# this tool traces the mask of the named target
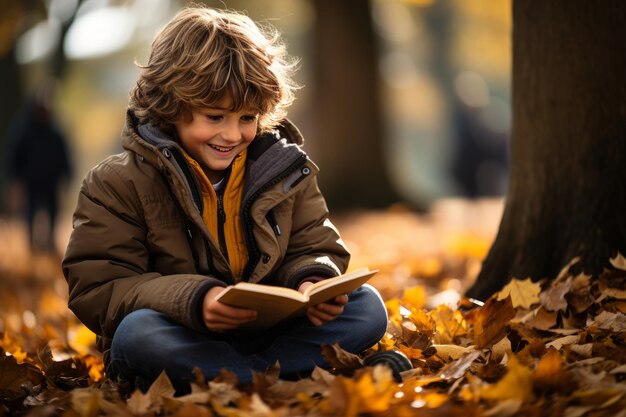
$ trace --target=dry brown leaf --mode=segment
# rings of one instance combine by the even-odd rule
[[[619,332],[626,331],[626,316],[622,313],[612,313],[604,311],[597,315],[594,320],[589,322],[587,326],[596,326],[601,329],[608,330],[615,332]]]
[[[621,270],[626,271],[626,259],[619,251],[615,257],[610,259],[610,262],[612,266],[616,268]]]
[[[546,344],[546,347],[552,347],[556,349],[556,350],[560,350],[564,347],[562,346],[571,345],[577,343],[580,341],[580,337],[577,335],[571,335],[569,336],[565,336],[554,340]]]
[[[0,395],[10,401],[26,397],[34,387],[40,385],[44,381],[44,377],[41,371],[31,364],[27,363],[18,364],[16,360],[13,356],[6,356],[3,350],[0,347]]]
[[[499,300],[503,300],[508,297],[510,297],[514,308],[520,307],[528,310],[533,304],[539,303],[539,295],[541,291],[541,286],[537,283],[533,282],[529,277],[523,280],[517,279],[513,279],[498,293],[497,298]]]
[[[322,346],[322,354],[330,366],[336,369],[340,372],[350,374],[354,372],[355,370],[363,367],[363,360],[358,356],[343,349],[336,343],[331,345],[327,344]]]
[[[142,415],[147,413],[154,406],[150,395],[144,393],[137,389],[132,393],[130,397],[127,401],[128,410],[135,415]]]
[[[446,365],[446,366],[439,371],[438,376],[443,379],[448,380],[455,380],[464,376],[465,373],[477,358],[481,357],[481,352],[475,351],[476,352],[471,352],[465,355],[459,359]]]
[[[571,290],[571,280],[566,281],[554,282],[548,288],[548,289],[540,294],[540,301],[545,310],[550,311],[564,311],[567,307],[567,301],[564,296]]]
[[[178,409],[174,415],[174,417],[212,417],[214,414],[205,407],[201,407],[194,404],[194,402],[186,402],[183,406]]]
[[[576,344],[570,345],[570,350],[584,357],[589,358],[592,356],[593,352],[593,343],[587,343],[585,344]]]
[[[522,323],[529,327],[534,329],[545,330],[551,330],[557,325],[558,313],[555,311],[547,311],[541,306],[530,312],[525,316],[521,320],[521,324]]]
[[[474,339],[474,343],[477,349],[481,349],[492,345],[501,339],[506,333],[507,324],[515,315],[515,310],[512,305],[510,297],[498,301],[495,297],[491,297],[482,307],[471,312],[466,316],[466,320],[473,325]]]
[[[570,292],[566,294],[566,298],[570,307],[577,313],[583,313],[596,302],[591,293],[591,277],[587,275],[582,274],[577,276],[572,280]]]
[[[609,372],[612,374],[626,374],[626,364],[624,364],[614,368]]]
[[[211,400],[220,404],[226,406],[232,403],[237,403],[242,396],[241,392],[237,390],[233,384],[226,382],[220,382],[210,381],[208,384],[208,391],[210,395]]]
[[[455,345],[432,345],[435,349],[438,356],[445,360],[456,360],[460,358],[464,355],[472,351],[474,349],[470,347],[466,347]]]

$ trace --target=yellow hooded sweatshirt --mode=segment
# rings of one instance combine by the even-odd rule
[[[244,269],[249,259],[241,225],[240,212],[244,188],[244,178],[247,149],[245,149],[235,157],[231,165],[231,171],[225,188],[223,192],[223,209],[225,213],[225,218],[223,226],[224,238],[229,262],[235,281],[241,281]],[[200,183],[203,200],[203,211],[202,215],[204,222],[215,241],[221,246],[219,235],[218,214],[218,198],[216,192],[199,163],[185,152],[185,156],[197,177]]]

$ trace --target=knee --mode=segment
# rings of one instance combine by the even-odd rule
[[[151,309],[141,309],[128,314],[121,322],[118,326],[114,334],[111,348],[113,357],[120,357],[120,354],[129,349],[140,351],[144,351],[152,345],[154,341],[153,338],[159,325],[165,318],[163,314]]]
[[[359,334],[363,336],[364,348],[370,347],[383,337],[387,329],[388,319],[386,308],[381,296],[375,288],[366,284],[354,292],[350,296],[350,302],[345,306],[349,311],[349,316],[353,318],[352,324],[354,324],[353,333]]]

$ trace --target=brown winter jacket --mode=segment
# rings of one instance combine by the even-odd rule
[[[135,118],[129,112],[122,140],[125,152],[111,156],[92,169],[83,181],[73,219],[73,230],[63,262],[63,270],[69,285],[69,307],[83,323],[98,335],[98,347],[104,352],[107,363],[110,343],[117,327],[126,315],[138,309],[149,308],[162,312],[183,325],[199,331],[207,331],[200,316],[203,297],[212,286],[227,286],[234,282],[228,263],[202,221],[202,200],[196,178],[192,174],[178,144],[156,129],[146,125],[138,126]],[[275,133],[260,135],[249,145],[241,216],[250,260],[242,276],[249,281],[296,288],[306,278],[312,276],[330,277],[345,272],[349,257],[337,231],[328,219],[328,210],[316,182],[317,168],[300,148],[302,137],[293,124],[286,121]]]

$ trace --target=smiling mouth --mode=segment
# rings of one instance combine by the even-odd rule
[[[234,149],[236,147],[224,147],[213,145],[208,145],[212,148],[220,152],[228,152]]]

